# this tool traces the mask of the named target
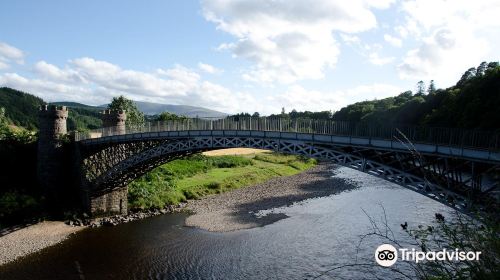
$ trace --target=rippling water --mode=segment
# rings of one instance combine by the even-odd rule
[[[363,210],[380,223],[383,216],[382,205],[386,212],[388,223],[398,241],[411,241],[398,224],[407,221],[411,227],[420,224],[432,224],[436,211],[448,215],[452,213],[451,209],[428,198],[383,180],[346,168],[338,168],[335,176],[346,179],[360,187],[351,191],[322,198],[311,199],[292,206],[259,213],[263,215],[268,212],[283,213],[290,217],[264,227],[225,233],[214,233],[183,226],[185,214],[164,215],[117,226],[85,230],[59,245],[46,249],[41,252],[0,268],[0,279],[217,279],[333,279],[374,279],[374,274],[383,278],[393,278],[399,275],[388,269],[375,266],[373,256],[375,248],[385,242],[373,237],[365,239],[359,246],[360,236],[371,231],[370,222]],[[397,263],[392,267],[411,274],[405,264]],[[370,265],[334,268],[355,263],[365,263]]]

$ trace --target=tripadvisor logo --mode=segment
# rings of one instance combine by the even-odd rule
[[[476,252],[468,251],[470,252],[459,251],[458,249],[450,250],[445,249],[438,251],[429,251],[425,252],[421,251],[417,251],[414,249],[401,248],[398,250],[390,244],[382,244],[375,250],[375,259],[378,264],[385,267],[391,267],[398,259],[398,252],[402,261],[411,261],[418,263],[425,260],[430,261],[446,261],[444,260],[453,261],[478,261],[481,252]]]
[[[393,265],[397,260],[397,251],[395,247],[389,244],[383,244],[378,247],[375,252],[375,259],[378,264],[385,267],[389,267]]]

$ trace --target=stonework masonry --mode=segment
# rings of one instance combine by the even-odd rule
[[[57,199],[58,192],[57,189],[61,183],[64,156],[62,149],[62,142],[61,137],[67,134],[67,127],[66,122],[68,115],[68,111],[66,107],[49,106],[45,105],[40,108],[38,118],[39,116],[39,135],[37,155],[37,172],[38,182],[49,198]]]
[[[94,216],[103,216],[117,214],[127,214],[127,199],[128,189],[127,187],[123,187],[101,195],[95,196],[90,198],[90,213]]]
[[[126,123],[126,115],[125,111],[108,110],[104,110],[101,115],[103,126],[105,129],[105,133],[107,132],[108,133],[112,132],[114,135],[119,134],[125,134],[126,130],[125,121]]]
[[[39,183],[48,197],[54,205],[63,203],[61,195],[66,190],[63,188],[71,188],[71,182],[65,182],[69,180],[67,172],[71,172],[65,164],[68,156],[65,153],[63,145],[63,136],[67,134],[67,127],[68,109],[63,106],[51,106],[45,105],[40,108],[39,113],[39,135],[37,157],[37,175]],[[127,195],[128,191],[127,187],[116,188],[105,193],[98,194],[93,192],[96,186],[86,184],[84,180],[79,182],[80,195],[84,210],[94,216],[101,216],[127,213]],[[115,135],[125,133],[126,112],[122,111],[117,111],[107,110],[102,113],[103,126]],[[81,167],[77,165],[76,167],[77,171]],[[80,158],[76,152],[76,159]],[[83,175],[79,170],[78,174]]]

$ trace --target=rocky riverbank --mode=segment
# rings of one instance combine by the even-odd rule
[[[93,228],[101,226],[114,226],[123,223],[169,213],[174,213],[182,211],[187,204],[183,203],[176,206],[169,205],[162,209],[140,211],[131,213],[127,215],[120,215],[109,217],[93,219],[83,218],[75,218],[64,221],[46,221],[24,227],[20,229],[16,229],[0,237],[0,265],[13,261],[20,257],[31,254],[64,241],[72,234],[89,227]]]
[[[256,215],[259,211],[286,206],[308,199],[327,196],[355,188],[352,182],[347,182],[343,179],[333,177],[336,165],[323,163],[307,171],[291,176],[274,178],[264,183],[239,189],[221,194],[205,197],[199,200],[189,201],[186,209],[195,212],[186,219],[186,225],[201,228],[209,231],[224,232],[256,227],[267,225],[287,217],[283,214]]]
[[[168,205],[161,209],[141,210],[141,211],[129,213],[128,215],[119,215],[108,217],[94,219],[88,220],[74,220],[68,221],[65,223],[76,226],[82,225],[92,227],[92,228],[102,226],[112,226],[133,221],[164,214],[181,212],[186,207],[187,203],[181,203],[178,205]]]
[[[84,227],[75,227],[69,226],[59,221],[45,221],[40,223],[20,229],[0,237],[0,265],[10,262],[18,258],[38,251],[47,247],[52,246],[68,238],[72,234],[80,230],[84,229]]]
[[[194,200],[175,206],[169,206],[159,210],[148,210],[117,216],[94,219],[72,219],[65,222],[42,222],[13,232],[0,237],[0,265],[56,244],[64,240],[74,233],[88,227],[111,226],[159,215],[184,211],[194,212],[186,220],[186,225],[216,232],[224,232],[263,226],[288,217],[283,214],[276,214],[258,215],[259,211],[286,206],[312,198],[327,196],[355,188],[354,184],[334,177],[335,164],[321,163],[309,170],[292,176],[274,178],[264,183],[246,187],[221,194],[208,196],[198,200]]]

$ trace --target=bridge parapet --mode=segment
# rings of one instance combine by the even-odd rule
[[[304,133],[318,135],[341,136],[356,138],[366,138],[374,140],[387,140],[411,143],[442,145],[453,147],[470,148],[493,151],[500,151],[500,132],[461,129],[402,125],[372,125],[364,123],[356,123],[343,121],[327,120],[297,119],[271,118],[261,117],[259,118],[229,118],[213,120],[203,119],[190,119],[160,122],[150,122],[140,126],[126,126],[126,133],[119,127],[113,130],[106,128],[76,134],[76,142],[92,138],[97,138],[116,135],[157,132],[206,131],[271,131],[285,133],[289,132],[296,133]]]

